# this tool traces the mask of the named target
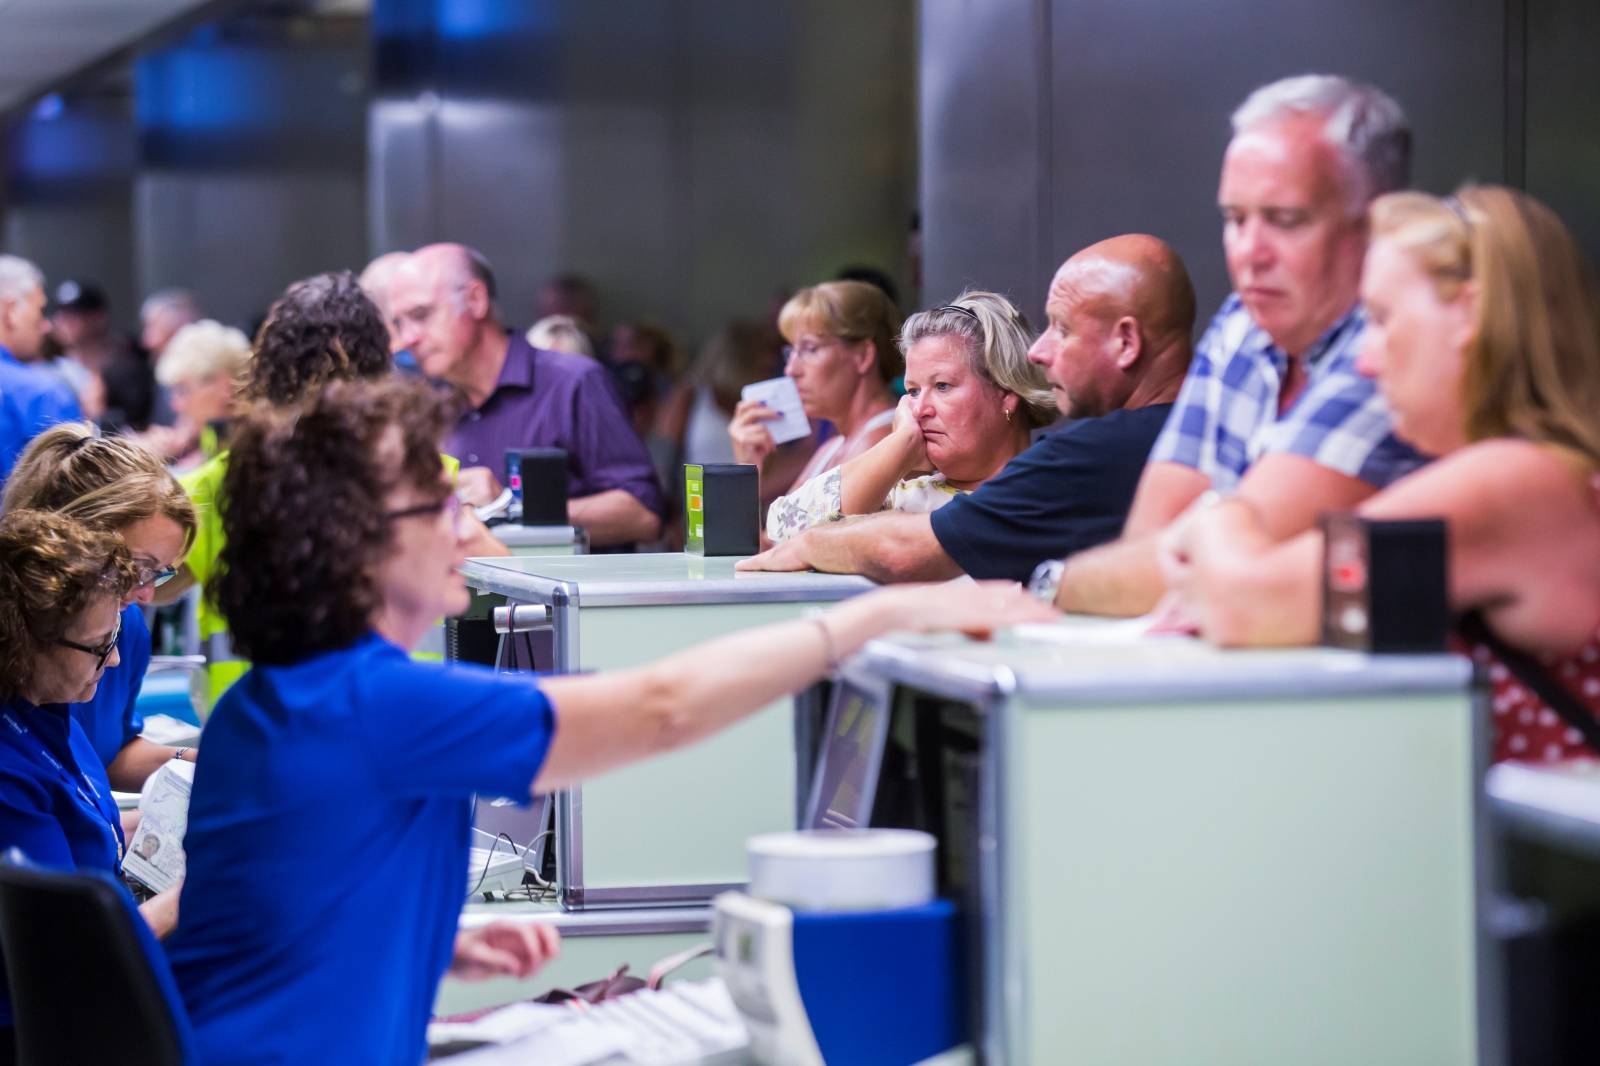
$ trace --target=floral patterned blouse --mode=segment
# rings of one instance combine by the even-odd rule
[[[809,480],[788,494],[774,501],[767,515],[767,534],[772,541],[779,542],[795,536],[813,526],[842,519],[842,468],[836,467]],[[891,490],[879,510],[912,513],[928,513],[938,509],[963,491],[949,485],[942,474],[935,473],[900,481]]]

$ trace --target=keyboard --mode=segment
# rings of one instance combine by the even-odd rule
[[[570,1017],[517,1040],[448,1057],[445,1061],[462,1066],[727,1066],[746,1063],[749,1037],[723,981],[714,978],[701,981],[678,981],[658,991],[642,990],[580,1010],[574,1008]]]

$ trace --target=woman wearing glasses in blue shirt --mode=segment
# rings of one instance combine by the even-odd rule
[[[559,947],[553,928],[526,922],[459,931],[473,792],[511,797],[547,793],[627,763],[695,742],[815,680],[868,640],[893,629],[986,628],[1053,614],[1014,585],[900,586],[851,599],[814,618],[746,630],[643,666],[594,675],[547,677],[412,660],[406,653],[439,618],[464,611],[469,597],[462,577],[469,532],[438,453],[449,402],[420,383],[393,380],[331,385],[297,411],[257,411],[235,426],[222,512],[227,539],[213,588],[238,646],[256,665],[222,697],[208,724],[189,809],[182,923],[168,950],[206,1066],[307,1062],[420,1063],[436,988],[447,971],[461,976],[530,975]]]
[[[136,704],[151,657],[151,640],[142,609],[153,602],[156,588],[170,580],[194,536],[195,514],[186,494],[155,453],[127,437],[98,438],[88,423],[68,423],[51,428],[34,439],[7,480],[2,509],[5,513],[22,510],[57,512],[81,522],[91,530],[119,537],[129,552],[136,578],[124,597],[118,649],[120,664],[108,669],[93,697],[71,708],[105,767],[113,788],[137,792],[162,762],[173,757],[192,760],[194,752],[151,743],[140,736],[144,723]]]
[[[125,841],[104,766],[68,706],[91,699],[106,672],[119,666],[118,642],[122,604],[137,577],[128,550],[117,537],[94,532],[64,515],[18,510],[0,518],[0,849],[18,847],[36,864],[67,869],[89,868],[120,875]],[[139,909],[159,937],[170,932],[175,922],[177,895],[175,888],[143,904]],[[12,1057],[10,996],[0,993],[0,1063]]]

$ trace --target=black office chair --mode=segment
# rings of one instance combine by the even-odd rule
[[[17,1061],[21,1066],[192,1066],[195,1060],[191,1030],[163,951],[134,906],[130,894],[107,874],[96,871],[63,872],[31,866],[19,850],[12,848],[0,862],[0,941],[14,1014]]]

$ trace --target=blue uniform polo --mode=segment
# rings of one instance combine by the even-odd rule
[[[71,705],[70,710],[104,765],[108,767],[124,746],[143,731],[145,721],[136,706],[151,657],[151,638],[142,609],[136,604],[123,609],[118,640],[119,665],[105,670],[92,700]]]
[[[119,873],[124,844],[118,813],[103,764],[82,730],[63,705],[36,706],[19,698],[0,707],[0,850],[17,846],[36,864],[64,869],[90,868]],[[0,1025],[11,1025],[9,995],[0,996]]]
[[[80,420],[82,415],[76,398],[66,386],[45,370],[20,363],[9,350],[0,345],[0,484],[4,481],[32,438],[55,423]]]
[[[195,1029],[201,1061],[208,1066],[324,1062],[415,1065],[424,1059],[426,1026],[440,979],[448,967],[466,888],[472,793],[524,797],[545,758],[554,728],[553,711],[534,678],[456,664],[417,662],[383,639],[371,634],[354,645],[285,666],[255,666],[223,696],[206,726],[191,801],[179,927],[168,953]]]

